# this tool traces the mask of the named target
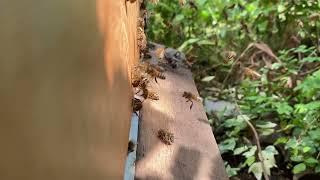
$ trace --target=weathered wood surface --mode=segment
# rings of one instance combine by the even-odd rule
[[[85,0],[44,0],[10,1],[0,1],[0,103],[1,124],[0,129],[0,180],[7,180],[89,180],[122,179],[127,148],[129,127],[131,111],[131,90],[128,74],[130,64],[137,59],[137,52],[135,38],[138,4],[127,4],[127,1]]]
[[[193,108],[189,110],[190,102],[186,102],[186,99],[182,97],[183,91],[188,91],[198,95],[197,90],[193,81],[190,71],[181,68],[175,72],[165,72],[167,80],[158,80],[159,84],[154,83],[152,87],[160,96],[160,101],[155,101],[147,100],[144,104],[141,114],[141,118],[139,126],[139,130],[137,155],[138,159],[136,163],[136,179],[141,179],[190,180],[196,179],[203,180],[211,179],[212,180],[224,180],[228,179],[224,167],[219,151],[210,126],[207,119],[205,112],[201,103],[194,102]],[[157,132],[160,128],[167,129],[173,133],[175,137],[175,142],[171,145],[166,145],[157,138]]]

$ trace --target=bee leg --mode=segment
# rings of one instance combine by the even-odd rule
[[[193,105],[193,101],[191,101],[190,110],[192,109]]]
[[[155,81],[158,85],[157,77],[155,77]]]

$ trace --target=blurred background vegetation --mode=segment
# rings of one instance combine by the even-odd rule
[[[186,55],[197,85],[204,102],[212,128],[224,160],[227,172],[232,179],[262,179],[263,172],[267,173],[273,179],[288,179],[297,178],[307,175],[319,175],[320,171],[320,49],[320,0],[161,0],[156,4],[148,3],[147,8],[150,16],[147,31],[148,39],[183,51]],[[219,107],[226,105],[222,110],[216,111],[209,107],[218,103]],[[258,143],[253,132],[257,131],[261,149],[257,148]],[[258,155],[260,153],[264,160],[264,169]],[[254,131],[250,128],[248,122],[254,126]]]

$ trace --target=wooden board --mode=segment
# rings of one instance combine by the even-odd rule
[[[195,94],[198,94],[190,72],[185,69],[180,69],[173,72],[165,72],[167,80],[158,80],[159,84],[153,83],[153,89],[159,93],[160,97],[160,101],[153,101],[149,100],[145,101],[142,109],[139,130],[137,155],[138,159],[136,163],[136,179],[146,179],[151,180],[155,179],[176,180],[192,180],[194,179],[205,180],[209,179],[214,180],[224,180],[228,179],[224,167],[219,151],[210,126],[203,108],[201,104],[196,102],[191,110],[189,109],[190,103],[186,103],[186,99],[182,97],[183,91],[189,91]],[[175,137],[175,142],[171,145],[166,145],[157,138],[157,132],[160,128],[167,129],[173,133]]]
[[[131,90],[129,74],[129,65],[138,59],[135,39],[136,21],[138,10],[137,2],[128,5],[127,1],[83,0],[45,0],[9,1],[0,1],[0,100],[1,125],[0,130],[0,180],[89,180],[122,179],[127,148],[129,127],[131,112]]]

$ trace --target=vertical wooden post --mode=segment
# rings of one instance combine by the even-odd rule
[[[130,64],[137,59],[137,54],[135,38],[136,22],[138,7],[137,2],[127,5],[129,1],[93,0],[31,0],[27,1],[0,1],[0,8],[0,110],[1,119],[0,134],[0,180],[15,180],[19,179],[30,180],[88,180],[122,179],[126,154],[131,110],[130,105],[132,96],[128,74]]]

